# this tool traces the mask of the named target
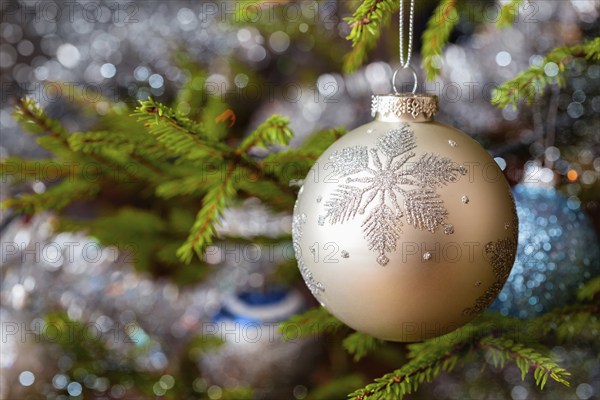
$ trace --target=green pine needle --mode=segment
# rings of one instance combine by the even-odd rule
[[[443,49],[449,40],[450,34],[458,22],[459,18],[456,6],[457,0],[442,0],[434,11],[427,24],[427,27],[422,36],[422,47],[421,51],[422,61],[422,67],[425,73],[427,80],[433,80],[439,74],[441,63]]]
[[[566,46],[558,47],[549,52],[541,63],[530,67],[512,79],[504,83],[495,89],[492,94],[492,103],[499,107],[505,107],[510,104],[515,108],[520,100],[524,100],[528,103],[532,103],[539,94],[543,93],[548,86],[555,84],[561,86],[565,86],[568,73],[568,67],[575,57],[583,57],[589,60],[597,62],[600,61],[600,37],[596,37],[574,46]]]
[[[301,314],[294,315],[288,320],[279,324],[279,331],[285,340],[293,340],[299,337],[309,337],[307,336],[318,337],[327,333],[332,333],[345,326],[345,325],[332,315],[323,307],[317,307],[309,310]]]
[[[561,383],[566,386],[571,386],[567,379],[571,374],[564,369],[558,366],[548,355],[544,355],[537,351],[522,344],[517,343],[510,339],[489,336],[479,341],[478,346],[485,350],[493,365],[497,367],[503,368],[506,361],[510,360],[515,362],[521,371],[521,377],[523,381],[529,372],[533,368],[535,383],[543,390],[549,376],[555,381]]]
[[[399,9],[399,2],[394,0],[364,0],[351,17],[345,19],[351,28],[350,32],[346,39],[351,40],[353,48],[345,57],[343,67],[344,72],[349,73],[356,71],[367,59],[368,52],[374,48],[381,34],[382,28],[389,23],[391,15]]]
[[[381,340],[360,332],[354,332],[345,338],[343,342],[343,346],[349,354],[353,355],[354,361],[358,361],[372,351],[376,349],[381,346],[385,342]]]
[[[57,137],[64,139],[68,136],[68,132],[62,125],[60,122],[47,116],[44,110],[31,98],[23,98],[18,101],[15,111],[13,115],[23,128],[31,133],[38,135],[45,133]]]
[[[42,193],[25,194],[17,197],[12,197],[5,200],[1,203],[1,208],[9,208],[17,210],[27,214],[33,214],[48,210],[59,211],[66,207],[75,199],[89,199],[94,197],[100,192],[100,186],[95,182],[87,181],[79,179],[66,179]]]
[[[512,25],[518,15],[519,7],[523,4],[524,0],[511,0],[501,8],[499,18],[497,24],[498,28],[504,28]]]
[[[266,149],[276,144],[284,146],[288,145],[294,133],[289,128],[289,120],[278,115],[274,115],[270,117],[242,141],[237,150],[238,154],[245,154],[254,147],[258,147]]]
[[[577,293],[577,297],[579,301],[591,301],[595,298],[597,298],[600,293],[600,276],[594,278],[587,282],[584,286],[579,289]]]
[[[235,170],[234,166],[230,164],[227,173],[221,181],[209,188],[203,199],[202,207],[197,214],[195,221],[185,242],[177,251],[178,257],[184,262],[190,264],[194,251],[200,259],[202,258],[205,247],[211,243],[216,232],[215,226],[226,207],[236,195],[236,189],[233,175]]]

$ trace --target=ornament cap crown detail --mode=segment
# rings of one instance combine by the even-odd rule
[[[372,95],[371,112],[372,116],[381,121],[390,122],[424,122],[431,121],[434,115],[438,110],[438,97],[434,95],[406,93],[399,94]]]

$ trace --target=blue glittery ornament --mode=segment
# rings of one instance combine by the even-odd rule
[[[588,280],[600,273],[600,252],[596,233],[586,214],[579,209],[579,201],[567,198],[553,188],[518,184],[513,190],[519,221],[519,228],[517,256],[511,273],[502,291],[489,309],[503,314],[526,319],[537,316],[557,307],[563,306],[574,300],[577,289]]]

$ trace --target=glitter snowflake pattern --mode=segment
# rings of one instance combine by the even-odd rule
[[[318,298],[320,294],[325,291],[324,285],[316,280],[310,270],[304,263],[301,254],[301,250],[299,241],[302,236],[303,232],[302,226],[306,223],[307,217],[305,213],[297,214],[297,202],[294,208],[295,214],[293,218],[292,225],[293,248],[296,258],[298,261],[298,265],[301,275],[312,294]]]
[[[469,316],[477,315],[485,311],[490,304],[494,301],[502,289],[505,282],[509,275],[516,255],[517,247],[516,233],[514,238],[509,238],[501,239],[495,242],[488,242],[485,247],[486,254],[490,259],[490,264],[497,280],[491,286],[487,288],[485,292],[475,300],[475,304],[471,307],[464,309],[462,313]]]
[[[405,124],[398,129],[393,129],[379,138],[375,147],[359,146],[348,147],[335,152],[330,156],[336,177],[346,179],[324,203],[325,214],[319,216],[319,225],[323,225],[328,221],[331,225],[340,224],[352,220],[360,215],[364,217],[362,224],[363,234],[368,243],[369,250],[377,253],[377,262],[384,267],[389,261],[387,254],[396,250],[397,242],[401,235],[403,219],[415,228],[432,232],[444,224],[448,213],[436,188],[455,182],[468,171],[448,158],[426,152],[414,161],[415,154],[412,150],[416,147],[414,132]],[[359,177],[351,176],[360,173]]]

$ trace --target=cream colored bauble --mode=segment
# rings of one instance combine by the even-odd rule
[[[372,109],[375,120],[348,133],[328,148],[309,172],[298,195],[293,218],[293,243],[300,271],[312,294],[335,316],[352,328],[378,338],[395,341],[418,341],[451,332],[484,311],[496,297],[510,273],[516,252],[518,222],[510,188],[497,164],[479,144],[462,132],[431,120],[437,109],[437,96],[403,94],[374,96]]]

